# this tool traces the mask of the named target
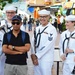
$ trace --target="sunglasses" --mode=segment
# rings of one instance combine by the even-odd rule
[[[13,25],[17,24],[15,25],[20,25],[20,22],[12,22]]]

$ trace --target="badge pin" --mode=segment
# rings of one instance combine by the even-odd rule
[[[52,41],[53,37],[48,37],[48,40],[51,41]]]
[[[50,33],[50,36],[54,35]]]
[[[53,38],[52,35],[54,35],[50,33],[50,37],[48,37],[48,39],[50,42]]]

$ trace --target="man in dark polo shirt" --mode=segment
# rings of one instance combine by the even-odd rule
[[[27,53],[30,49],[30,39],[29,34],[20,30],[20,26],[22,25],[22,20],[20,16],[16,15],[12,18],[12,23],[11,21],[13,28],[14,29],[9,32],[5,34],[4,35],[3,41],[3,45],[2,49],[3,47],[3,52],[4,52],[6,56],[6,60],[5,69],[4,75],[27,75]],[[9,39],[8,40],[8,35],[11,35],[9,37],[11,38]],[[24,39],[23,41],[23,37],[24,35]]]

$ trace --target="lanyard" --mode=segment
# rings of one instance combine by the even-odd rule
[[[75,33],[69,35],[71,36],[69,37],[68,38],[66,33],[65,36],[66,37],[63,42],[63,52],[64,54],[64,49],[65,41],[67,40],[68,41],[67,44],[67,48],[69,48],[70,38],[72,38],[72,37]],[[66,58],[67,56],[69,54],[66,54]]]
[[[41,35],[45,30],[45,29],[49,26],[45,27],[42,31],[41,33],[39,28],[39,30],[36,36],[36,30],[34,28],[34,46],[35,50],[34,48],[36,54],[36,48],[38,48],[40,44],[41,36]],[[38,37],[38,42],[37,40]]]
[[[6,21],[5,19],[5,23],[7,27],[7,29],[11,30],[12,26],[8,27],[7,19]]]

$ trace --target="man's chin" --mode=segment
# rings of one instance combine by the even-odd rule
[[[14,31],[19,31],[21,29],[17,28],[13,28]]]

